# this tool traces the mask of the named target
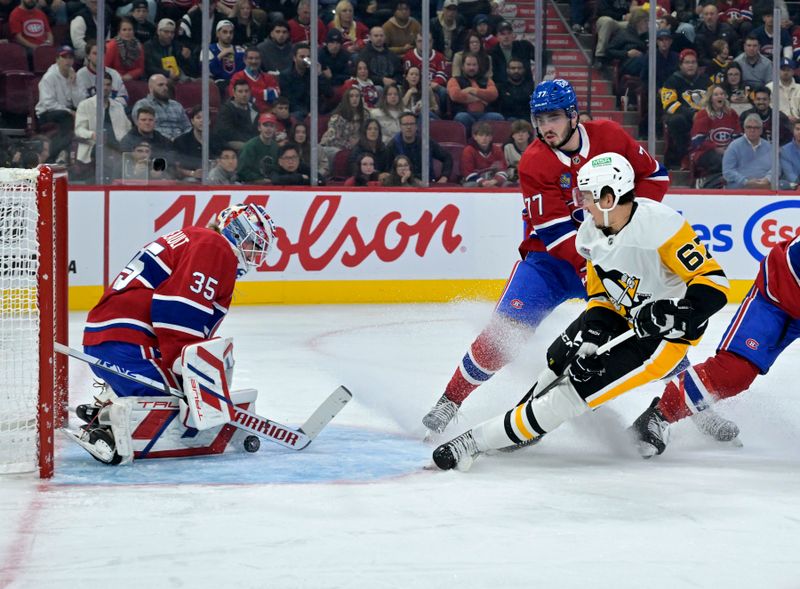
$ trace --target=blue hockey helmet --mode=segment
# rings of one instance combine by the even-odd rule
[[[555,79],[541,82],[536,87],[531,97],[530,102],[531,115],[534,117],[539,114],[560,110],[564,110],[570,118],[577,116],[578,110],[577,97],[570,83],[563,79]]]

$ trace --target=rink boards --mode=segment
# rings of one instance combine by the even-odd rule
[[[206,225],[227,205],[251,201],[264,205],[280,228],[278,245],[265,265],[238,282],[235,300],[237,304],[291,304],[405,302],[435,302],[496,297],[518,256],[517,247],[523,236],[522,203],[518,191],[476,192],[437,189],[408,191],[333,188],[272,190],[265,187],[117,187],[71,188],[69,198],[70,309],[90,309],[108,283],[140,247],[159,236],[189,225]],[[795,193],[765,194],[689,191],[668,195],[665,202],[684,214],[734,282],[733,300],[740,300],[757,272],[758,263],[770,246],[800,230],[800,201]]]

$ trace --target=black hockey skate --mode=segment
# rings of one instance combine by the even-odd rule
[[[121,464],[122,458],[116,451],[116,446],[114,437],[110,427],[106,426],[99,426],[85,425],[80,428],[78,434],[67,430],[62,430],[71,438],[90,453],[96,460],[104,464],[113,465]]]
[[[648,459],[652,457],[663,453],[668,442],[669,436],[669,423],[657,407],[661,397],[655,397],[649,408],[635,420],[633,424],[628,430],[632,433],[637,443],[639,452],[643,458]]]
[[[439,469],[444,470],[459,469],[457,470],[466,471],[471,467],[476,457],[480,454],[471,431],[467,432],[440,446],[433,453],[433,458],[434,462]]]
[[[449,399],[443,394],[430,411],[422,418],[422,422],[425,427],[432,432],[437,433],[442,433],[449,423],[455,418],[460,406]]]

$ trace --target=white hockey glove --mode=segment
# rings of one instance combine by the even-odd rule
[[[656,337],[671,339],[686,337],[690,339],[694,339],[691,319],[692,315],[692,306],[690,301],[686,299],[660,299],[644,303],[635,313],[633,319],[633,326],[638,338],[642,339]]]

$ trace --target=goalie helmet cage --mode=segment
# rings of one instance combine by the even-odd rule
[[[0,324],[0,474],[39,471],[40,478],[50,478],[53,473],[54,430],[65,423],[67,404],[67,357],[54,355],[54,341],[66,342],[68,326],[67,283],[67,182],[65,172],[54,167],[40,165],[38,169],[0,169]]]

